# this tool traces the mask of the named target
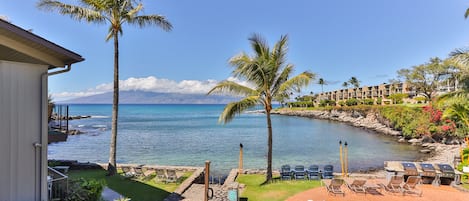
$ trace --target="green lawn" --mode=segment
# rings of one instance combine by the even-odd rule
[[[72,179],[81,178],[90,179],[94,179],[102,181],[106,186],[124,196],[132,199],[133,200],[143,201],[150,200],[162,200],[165,198],[178,187],[181,182],[189,177],[193,172],[187,172],[180,178],[180,182],[176,183],[170,183],[156,182],[150,176],[150,179],[145,181],[130,179],[124,177],[120,175],[117,175],[110,177],[105,176],[106,172],[105,170],[81,170],[79,171],[70,171],[68,176]]]
[[[320,180],[314,180],[313,181],[307,180],[303,180],[281,181],[276,181],[270,184],[261,185],[265,180],[265,175],[241,175],[237,177],[237,182],[247,185],[246,186],[240,197],[247,197],[249,201],[263,201],[267,200],[272,201],[282,201],[300,192],[306,191],[306,190],[320,186]]]

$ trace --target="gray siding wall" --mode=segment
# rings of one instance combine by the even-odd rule
[[[41,74],[47,72],[47,66],[36,65],[5,61],[0,61],[0,161],[0,201],[41,200],[40,195],[44,188],[41,183],[41,167],[47,156],[44,156],[45,151],[33,146],[34,143],[40,143],[44,136],[41,136],[41,124],[45,123],[43,122],[41,110],[45,107],[40,103],[43,96],[41,88]],[[44,146],[46,150],[47,142]],[[47,87],[47,80],[45,84]]]

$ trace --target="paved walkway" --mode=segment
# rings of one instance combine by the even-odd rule
[[[383,201],[387,200],[398,201],[463,201],[469,201],[469,193],[460,191],[452,187],[444,185],[437,187],[430,185],[425,184],[418,187],[423,191],[422,197],[418,197],[414,195],[405,195],[407,196],[389,194],[383,191],[382,193],[377,192],[372,194],[357,194],[349,190],[350,189],[343,188],[345,191],[345,196],[339,195],[336,196],[328,194],[326,189],[324,186],[308,190],[295,195],[287,199],[287,201],[355,201]]]
[[[183,201],[199,201],[204,200],[204,184],[192,184],[190,188],[185,191],[182,196],[183,197]],[[228,201],[227,196],[227,191],[224,189],[219,185],[210,185],[210,188],[212,188],[214,192],[213,191],[214,194],[213,198],[209,200],[211,201]]]
[[[122,197],[123,197],[123,196],[111,189],[107,187],[104,187],[103,191],[102,192],[102,197],[104,201],[113,201]]]

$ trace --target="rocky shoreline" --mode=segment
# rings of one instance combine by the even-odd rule
[[[444,163],[453,164],[454,157],[459,155],[459,145],[451,145],[440,143],[432,142],[426,139],[413,139],[407,140],[402,137],[402,132],[395,130],[393,130],[388,122],[375,113],[371,112],[364,113],[356,111],[322,110],[301,110],[283,109],[273,110],[271,114],[294,116],[304,117],[342,122],[346,123],[352,126],[362,128],[379,133],[396,137],[396,140],[402,143],[409,143],[416,146],[420,146],[423,148],[419,151],[427,155],[417,160],[421,162],[436,163]]]

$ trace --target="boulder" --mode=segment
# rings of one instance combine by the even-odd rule
[[[420,150],[420,153],[424,153],[427,154],[431,152],[431,150],[429,149],[424,149]]]
[[[417,143],[421,143],[422,141],[422,139],[414,139],[416,138],[408,140],[409,143],[414,143],[412,144]]]

